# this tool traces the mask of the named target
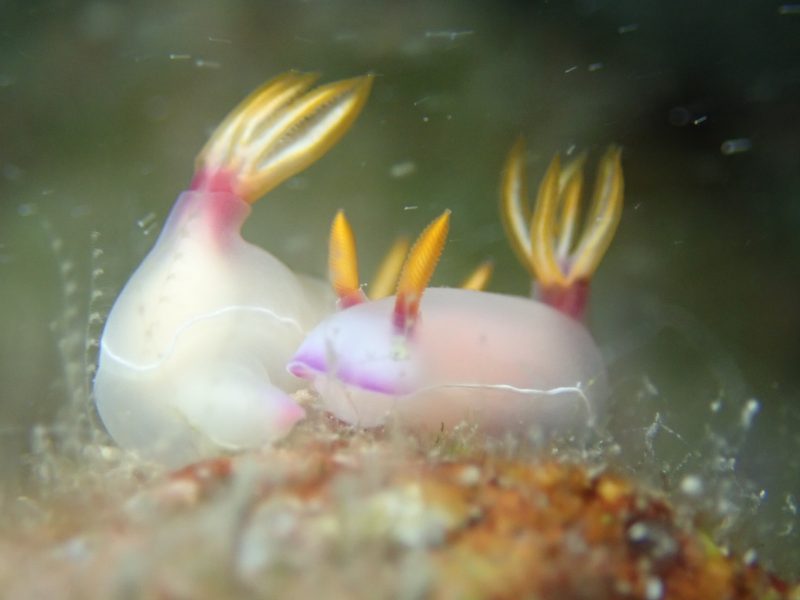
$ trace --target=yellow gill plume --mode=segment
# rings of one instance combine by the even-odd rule
[[[382,261],[368,287],[370,299],[379,299],[391,295],[395,290],[397,281],[409,248],[410,243],[407,237],[402,236],[397,238]]]
[[[511,245],[519,259],[543,288],[566,288],[580,281],[588,281],[596,270],[614,235],[622,213],[624,184],[621,163],[621,151],[616,145],[609,148],[599,162],[592,201],[582,225],[580,221],[580,200],[583,189],[583,169],[586,156],[582,154],[563,165],[558,154],[553,158],[539,186],[535,208],[531,211],[526,194],[526,179],[524,165],[524,142],[521,137],[513,146],[507,158],[501,182],[500,213]]]
[[[486,260],[479,264],[472,273],[465,278],[460,285],[461,288],[470,290],[481,291],[486,288],[493,272],[494,268],[494,263],[490,260]]]
[[[234,175],[234,191],[251,204],[285,180],[306,168],[327,152],[347,131],[363,108],[372,86],[373,76],[369,75],[334,82],[309,90],[318,77],[318,74],[290,71],[274,78],[252,93],[233,110],[215,131],[196,159],[196,171],[227,171]]]

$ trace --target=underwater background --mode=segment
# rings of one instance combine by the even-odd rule
[[[711,480],[735,473],[731,517],[752,523],[758,554],[783,574],[800,574],[797,504],[800,500],[800,100],[800,4],[762,0],[735,2],[586,0],[538,2],[201,1],[188,2],[3,2],[0,8],[0,471],[4,501],[26,489],[35,470],[35,426],[57,427],[60,408],[88,402],[90,369],[104,318],[121,286],[152,244],[175,198],[191,179],[194,157],[215,125],[250,90],[285,69],[320,71],[325,82],[373,71],[377,76],[372,97],[350,133],[325,158],[257,203],[244,234],[297,270],[324,276],[327,229],[336,208],[346,208],[358,236],[364,274],[369,274],[396,234],[413,234],[445,208],[454,210],[451,235],[435,282],[457,282],[479,261],[491,256],[497,268],[490,289],[525,295],[530,285],[506,243],[497,213],[499,174],[507,152],[520,133],[527,139],[532,190],[553,154],[588,150],[595,159],[610,142],[622,145],[627,201],[617,236],[593,284],[589,324],[609,362],[614,390],[608,426],[622,447],[622,460],[632,472],[674,490],[691,474]]]

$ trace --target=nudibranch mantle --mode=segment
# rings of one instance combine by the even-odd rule
[[[312,281],[295,275],[279,260],[241,237],[241,228],[255,200],[323,155],[350,126],[366,100],[372,80],[370,76],[337,82],[306,92],[316,76],[291,72],[275,78],[251,95],[222,123],[198,158],[197,172],[189,190],[180,195],[154,247],[124,287],[110,313],[102,337],[94,393],[99,416],[118,445],[174,467],[229,449],[255,448],[284,436],[305,413],[287,394],[299,386],[285,371],[285,363],[310,329],[333,307],[333,298]]]
[[[579,421],[591,422],[608,392],[604,361],[587,331],[578,323],[546,305],[518,297],[453,288],[433,288],[426,291],[421,304],[421,315],[410,336],[397,331],[392,323],[393,297],[353,306],[325,319],[303,342],[288,367],[293,374],[311,380],[331,413],[344,421],[366,427],[382,426],[390,416],[419,431],[453,426],[464,420],[479,422],[485,430],[521,429],[533,423],[551,426]]]

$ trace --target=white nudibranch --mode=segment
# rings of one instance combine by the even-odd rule
[[[284,436],[305,413],[285,392],[297,389],[297,382],[286,373],[285,364],[310,329],[334,306],[312,281],[296,276],[284,264],[262,249],[243,240],[240,231],[253,202],[291,176],[308,167],[336,143],[355,120],[370,93],[372,75],[345,80],[310,89],[317,75],[289,71],[264,85],[242,102],[220,125],[198,157],[195,175],[189,190],[179,196],[154,247],[128,281],[111,310],[102,337],[94,393],[97,410],[110,435],[123,448],[134,450],[144,456],[176,467],[226,449],[256,448]]]
[[[409,253],[399,279],[396,296],[367,302],[359,287],[353,238],[342,214],[337,215],[331,234],[330,273],[342,310],[326,318],[307,337],[288,366],[290,372],[313,383],[325,408],[339,419],[363,427],[381,426],[391,419],[416,431],[434,431],[466,421],[476,423],[487,432],[580,429],[596,422],[608,394],[606,368],[595,342],[579,320],[588,294],[588,281],[614,234],[622,206],[622,175],[619,150],[611,148],[601,161],[595,194],[580,237],[576,235],[583,158],[562,168],[556,156],[540,188],[536,209],[532,211],[525,196],[523,146],[519,142],[510,153],[503,177],[501,208],[515,249],[537,279],[540,300],[463,289],[435,288],[423,293],[438,260],[448,232],[449,210],[428,226]]]

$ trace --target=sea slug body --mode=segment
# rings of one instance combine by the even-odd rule
[[[606,368],[596,345],[582,322],[591,277],[615,232],[622,206],[622,175],[619,150],[611,148],[601,161],[595,195],[580,237],[577,233],[578,202],[582,183],[582,157],[562,168],[556,157],[541,184],[536,208],[532,212],[524,198],[523,149],[519,142],[510,154],[503,177],[501,205],[507,230],[517,253],[534,276],[539,300],[448,287],[425,290],[444,245],[449,227],[449,210],[422,233],[406,260],[394,297],[368,302],[359,289],[351,238],[337,214],[331,237],[331,276],[342,310],[326,318],[307,337],[288,365],[289,372],[313,382],[325,409],[343,421],[363,427],[381,426],[392,420],[419,431],[436,431],[466,421],[476,423],[485,431],[566,430],[591,426],[598,418],[608,394]]]
[[[473,421],[490,431],[519,430],[531,423],[565,424],[576,419],[592,420],[596,406],[605,397],[607,386],[603,361],[587,331],[579,324],[544,304],[513,296],[451,288],[429,288],[422,301],[422,313],[410,336],[398,332],[393,324],[394,297],[353,306],[325,320],[306,339],[290,365],[292,373],[312,380],[327,410],[344,421],[366,427],[382,426],[391,417],[417,430],[451,428],[463,420]]]
[[[120,446],[174,467],[227,450],[258,447],[284,436],[305,413],[285,392],[297,389],[297,382],[287,375],[284,366],[305,335],[332,306],[309,281],[295,275],[275,257],[241,238],[240,230],[251,209],[251,204],[271,189],[317,160],[347,131],[365,103],[373,78],[369,76],[341,81],[308,90],[317,76],[289,71],[264,85],[239,105],[217,129],[199,157],[191,188],[179,197],[155,245],[120,293],[108,318],[101,341],[99,364],[94,386],[96,406],[107,431]]]

